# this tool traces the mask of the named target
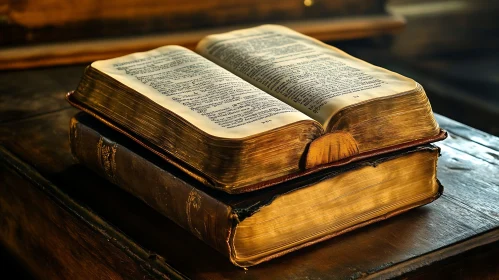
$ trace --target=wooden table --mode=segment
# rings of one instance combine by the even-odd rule
[[[390,219],[298,251],[246,270],[235,267],[224,257],[132,196],[110,184],[76,162],[70,154],[68,139],[69,118],[77,112],[64,101],[64,93],[75,88],[83,70],[82,66],[65,67],[0,73],[0,242],[35,275],[44,278],[102,279],[107,278],[146,278],[283,279],[342,279],[406,277],[410,278],[473,277],[499,277],[499,139],[441,116],[436,117],[442,127],[449,131],[449,138],[438,144],[443,150],[439,161],[438,176],[445,188],[443,196],[433,203]]]

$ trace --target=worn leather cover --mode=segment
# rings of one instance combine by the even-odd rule
[[[220,184],[217,180],[211,178],[200,170],[195,169],[186,163],[179,160],[169,153],[153,145],[149,144],[147,140],[131,132],[121,128],[119,125],[111,121],[104,116],[99,115],[98,113],[82,104],[72,97],[73,91],[67,93],[66,98],[71,105],[91,115],[99,120],[103,123],[131,139],[135,142],[159,156],[164,160],[180,169],[205,185],[209,187],[221,190],[225,192],[233,194],[249,192],[261,189],[321,171],[329,168],[342,166],[353,162],[396,151],[425,144],[431,143],[445,139],[447,136],[447,132],[441,129],[439,134],[429,138],[420,139],[413,141],[377,150],[362,153],[330,163],[318,166],[298,172],[260,182],[257,182],[236,188],[228,188],[224,185]]]
[[[271,204],[275,198],[301,188],[310,187],[324,180],[345,172],[351,172],[363,166],[376,164],[410,153],[421,151],[435,152],[438,148],[430,145],[424,145],[377,157],[336,168],[332,168],[296,178],[272,187],[249,193],[239,194],[229,194],[207,187],[143,147],[107,127],[99,121],[84,113],[79,113],[71,120],[70,131],[70,142],[72,153],[80,162],[115,184],[139,198],[150,206],[228,257],[236,265],[244,267],[254,265],[298,249],[330,238],[374,222],[379,221],[432,201],[439,197],[442,191],[442,186],[435,196],[411,205],[406,205],[388,214],[366,221],[362,221],[351,227],[303,244],[251,262],[240,263],[235,260],[232,242],[234,229],[239,223],[259,210],[263,206]]]

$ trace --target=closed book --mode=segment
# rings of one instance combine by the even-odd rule
[[[118,186],[142,200],[147,204],[228,257],[233,264],[243,267],[251,266],[389,217],[433,201],[441,195],[442,188],[436,177],[436,167],[439,149],[431,145],[424,145],[366,159],[339,167],[322,170],[318,172],[283,182],[275,186],[243,194],[229,194],[207,187],[128,138],[109,128],[101,122],[84,113],[79,113],[71,120],[70,139],[72,153],[80,162]]]

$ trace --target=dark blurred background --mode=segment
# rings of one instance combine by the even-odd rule
[[[279,23],[334,45],[357,57],[415,79],[425,87],[435,112],[495,135],[499,134],[499,1],[475,0],[293,0],[270,1],[260,0],[221,1],[217,0],[142,0],[115,0],[111,1],[93,0],[0,0],[0,74],[11,71],[43,71],[48,67],[58,67],[68,73],[81,73],[80,68],[92,61],[149,49],[169,44],[177,44],[192,48],[205,35],[266,23]],[[0,270],[13,272],[19,276],[28,276],[0,245]],[[70,83],[76,83],[80,77],[72,77]],[[6,108],[10,104],[0,104]]]
[[[413,78],[424,86],[430,99],[434,111],[471,126],[495,135],[499,134],[499,1],[465,0],[432,1],[428,0],[387,0],[387,11],[403,16],[406,21],[405,29],[398,34],[379,40],[359,40],[355,42],[343,42],[336,45],[365,60]]]

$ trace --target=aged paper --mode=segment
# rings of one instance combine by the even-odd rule
[[[291,106],[268,94],[205,58],[187,49],[177,46],[166,46],[151,51],[133,54],[113,59],[94,62],[92,67],[108,75],[186,120],[202,130],[214,136],[228,138],[241,138],[260,133],[302,120],[311,120],[311,118]]]
[[[397,94],[415,89],[417,85],[414,81],[400,75],[362,61],[326,44],[281,26],[273,25],[264,25],[259,27],[235,31],[227,33],[208,36],[198,44],[197,51],[204,56],[231,71],[256,86],[298,109],[321,123],[325,128],[333,115],[343,108],[362,102]]]

